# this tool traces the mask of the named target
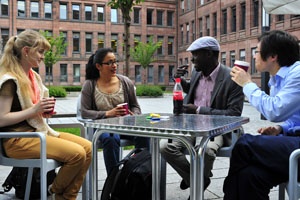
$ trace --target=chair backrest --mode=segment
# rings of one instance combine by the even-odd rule
[[[231,142],[226,146],[221,147],[218,152],[217,155],[219,157],[229,157],[231,156],[231,152],[236,142],[242,134],[244,134],[243,126],[238,129],[233,131],[233,132],[227,134],[231,134]]]
[[[41,182],[41,193],[42,197],[41,198],[42,200],[46,200],[47,198],[47,190],[46,192],[47,184],[47,176],[42,176],[47,173],[47,171],[54,169],[62,165],[58,162],[52,159],[47,159],[46,154],[46,137],[44,133],[34,132],[0,132],[0,165],[18,167],[29,167],[28,174],[26,185],[25,199],[29,199],[31,184],[33,168],[38,167],[36,168],[41,168],[40,172]],[[41,144],[41,154],[40,159],[18,159],[7,157],[4,152],[2,141],[1,142],[2,138],[18,138],[21,137],[36,137],[40,138]]]
[[[78,96],[77,100],[77,104],[76,117],[78,121],[84,120],[82,119],[81,110],[81,92]]]

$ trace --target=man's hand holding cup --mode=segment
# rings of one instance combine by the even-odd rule
[[[232,78],[232,80],[242,87],[243,87],[248,83],[252,82],[250,74],[248,73],[247,72],[250,66],[250,64],[248,62],[236,60],[230,74]]]

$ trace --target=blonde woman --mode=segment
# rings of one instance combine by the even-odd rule
[[[17,131],[31,132],[38,131],[46,134],[47,150],[47,157],[64,163],[60,169],[54,181],[48,190],[53,194],[54,199],[59,200],[64,199],[75,200],[79,191],[91,161],[91,143],[87,140],[69,133],[57,132],[50,128],[45,121],[45,118],[51,117],[52,114],[45,114],[52,110],[55,102],[54,98],[49,98],[48,90],[43,84],[40,77],[32,68],[38,68],[40,64],[44,59],[44,53],[50,48],[50,44],[42,35],[35,31],[31,30],[25,30],[18,35],[10,38],[7,43],[0,61],[0,131],[4,132],[8,131],[12,132]],[[38,158],[40,155],[40,140],[37,138],[11,138],[3,140],[3,145],[6,153],[9,157],[16,158]]]

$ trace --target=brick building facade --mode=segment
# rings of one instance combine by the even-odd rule
[[[46,71],[44,65],[40,66],[38,70],[44,81],[56,85],[81,85],[85,79],[85,67],[88,59],[99,47],[112,47],[119,61],[118,73],[124,74],[124,61],[123,40],[124,26],[120,10],[112,9],[107,5],[109,0],[79,1],[77,0],[60,1],[36,0],[0,0],[0,28],[3,44],[5,44],[9,37],[29,28],[31,29],[47,31],[53,35],[57,35],[62,32],[68,45],[64,54],[59,62],[55,64],[50,72]],[[143,69],[139,64],[132,61],[130,66],[129,77],[138,84],[145,83],[160,85],[169,85],[172,81],[170,78],[174,69],[177,65],[176,48],[176,23],[177,21],[175,0],[153,1],[150,0],[134,7],[131,14],[132,22],[130,30],[131,34],[131,47],[133,47],[136,41],[146,42],[152,36],[154,42],[160,41],[162,45],[157,52],[155,56],[157,61],[152,63],[147,69]]]
[[[189,61],[191,57],[190,53],[185,51],[191,42],[199,37],[208,35],[214,37],[219,41],[221,46],[220,59],[222,63],[228,66],[233,66],[234,60],[245,60],[251,64],[250,72],[254,80],[260,85],[261,74],[255,70],[253,55],[257,42],[257,38],[264,30],[273,29],[285,30],[300,38],[300,15],[267,15],[262,8],[262,0],[228,0],[224,1],[220,0],[180,0],[178,12],[178,64],[189,64],[191,69],[193,64]]]
[[[131,35],[130,45],[134,47],[135,41],[146,42],[151,36],[155,42],[161,41],[162,45],[155,55],[156,61],[144,70],[138,63],[131,61],[130,65],[129,76],[136,84],[173,85],[172,74],[177,66],[183,64],[189,64],[192,71],[191,54],[185,50],[198,37],[209,35],[215,37],[221,43],[220,62],[231,67],[235,59],[245,60],[251,63],[250,73],[260,85],[260,74],[255,71],[253,56],[258,37],[264,29],[276,29],[287,30],[300,38],[300,17],[296,15],[269,15],[268,26],[263,27],[263,20],[262,0],[224,0],[146,0],[141,4],[134,7],[131,14],[132,21],[130,29]],[[62,32],[68,45],[65,52],[62,56],[62,60],[55,64],[50,72],[46,72],[44,65],[40,66],[39,72],[45,82],[49,81],[54,85],[81,85],[85,79],[85,66],[88,58],[98,47],[113,47],[120,62],[118,71],[121,75],[125,72],[124,65],[123,37],[124,27],[121,12],[106,5],[109,0],[93,0],[89,1],[67,0],[62,1],[54,0],[0,0],[0,31],[3,45],[8,38],[27,28],[48,31],[54,35]]]

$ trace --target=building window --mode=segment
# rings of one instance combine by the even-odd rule
[[[33,18],[38,18],[39,16],[39,3],[37,2],[30,2],[30,16]]]
[[[73,7],[72,8],[73,20],[79,20],[80,18],[80,6],[75,4],[71,6]]]
[[[240,30],[245,30],[246,26],[246,5],[247,4],[243,3],[241,5],[241,10],[240,15],[241,13],[240,22]]]
[[[251,27],[257,27],[259,22],[258,23],[259,19],[259,1],[257,0],[253,0],[253,26]]]
[[[167,26],[171,26],[172,28],[173,24],[173,12],[171,11],[167,11]]]
[[[85,20],[90,21],[92,21],[92,15],[93,17],[92,12],[92,6],[88,5],[89,6],[85,6]]]
[[[163,11],[159,10],[157,10],[157,25],[159,26],[163,26]]]
[[[133,12],[134,18],[134,22],[132,23],[136,24],[140,24],[140,10],[142,9],[138,8],[134,8]]]
[[[175,67],[172,65],[169,66],[169,74],[168,72],[169,77],[168,75],[169,79],[168,81],[171,82],[175,82],[173,80],[173,76],[175,72],[173,71],[175,71]]]
[[[181,25],[180,28],[181,31],[180,38],[181,45],[183,45],[184,40],[184,36],[183,25]]]
[[[187,7],[187,11],[191,9],[191,2],[190,1],[192,0],[187,0],[186,2],[187,6],[185,7]]]
[[[80,64],[73,64],[73,82],[80,82]]]
[[[111,47],[115,53],[116,51],[117,53],[117,47],[118,35],[116,34],[112,34],[111,37]]]
[[[68,82],[67,66],[67,65],[68,64],[60,64],[60,82]]]
[[[199,18],[199,37],[202,37],[203,35],[203,19],[201,18]]]
[[[8,0],[0,0],[1,7],[0,14],[2,16],[8,16]]]
[[[254,54],[255,56],[256,47],[252,48],[251,49],[251,72],[249,73],[253,74],[257,73],[257,71],[255,67],[255,63]]]
[[[190,43],[189,42],[189,38],[190,36],[189,32],[190,30],[188,22],[186,25],[186,44]]]
[[[235,60],[235,51],[230,51],[230,67],[233,67]]]
[[[67,43],[67,32],[62,32],[63,38],[63,43]],[[62,55],[66,55],[67,54],[67,50],[68,46],[66,46],[65,50],[62,54]]]
[[[137,46],[141,40],[141,35],[134,35],[134,48],[137,47]],[[124,49],[123,49],[124,51],[126,50]],[[147,39],[148,39],[148,38],[147,37]],[[147,42],[148,42],[148,41],[147,40]],[[123,46],[124,46],[124,45],[123,44]]]
[[[185,59],[184,58],[185,62],[184,64],[188,64],[189,63],[188,60],[190,59],[186,58]]]
[[[236,32],[236,7],[235,6],[231,8],[231,32]]]
[[[113,9],[112,7],[111,12],[111,22],[113,23],[117,23],[118,21],[117,9]]]
[[[168,55],[173,55],[174,53],[174,37],[168,37]]]
[[[223,21],[222,26],[222,34],[227,34],[227,10],[222,10],[222,23]]]
[[[1,33],[2,43],[2,52],[9,38],[9,29],[1,29]],[[1,46],[0,49],[0,55],[2,53],[1,50]]]
[[[192,40],[193,42],[196,38],[195,29],[195,23],[196,22],[192,21]]]
[[[79,53],[80,45],[80,33],[76,32],[74,32],[73,35],[73,52],[75,53]]]
[[[147,9],[147,25],[152,25],[153,21],[152,23],[152,16],[153,10],[151,9]]]
[[[153,83],[153,65],[149,65],[147,68],[147,75],[148,73],[147,82],[149,83]]]
[[[67,5],[65,4],[60,4],[60,19],[65,20],[67,19]]]
[[[52,3],[46,2],[44,4],[44,18],[48,19],[52,19]]]
[[[104,22],[104,7],[102,6],[98,6],[97,9],[97,20],[101,22]]]
[[[104,33],[98,33],[98,48],[104,48],[105,47],[104,43],[104,39],[105,35]]]
[[[86,33],[86,51],[87,53],[91,53],[92,51],[92,33]]]
[[[140,83],[141,81],[141,66],[140,65],[136,65],[135,68],[135,81],[136,83]]]
[[[241,49],[243,50],[240,50],[239,60],[244,61],[245,61],[246,57],[245,59],[245,49]]]
[[[18,0],[17,2],[18,16],[19,17],[25,17],[25,1],[23,0]]]
[[[221,63],[224,65],[226,65],[226,52],[222,52],[221,55]]]
[[[185,10],[184,4],[184,0],[181,0],[181,12],[184,13],[184,8]]]
[[[277,21],[284,21],[284,15],[277,15]]]
[[[163,55],[164,54],[163,49],[164,40],[164,36],[158,36],[157,39],[157,41],[161,43],[161,45],[157,50],[157,55]]]
[[[214,13],[213,16],[213,36],[217,36],[217,13]]]
[[[164,66],[163,65],[159,65],[158,68],[158,79],[159,83],[164,83]]]
[[[210,17],[208,16],[206,16],[206,35],[210,36],[208,35],[210,35]]]
[[[53,82],[53,67],[46,67],[46,80],[48,83]]]

